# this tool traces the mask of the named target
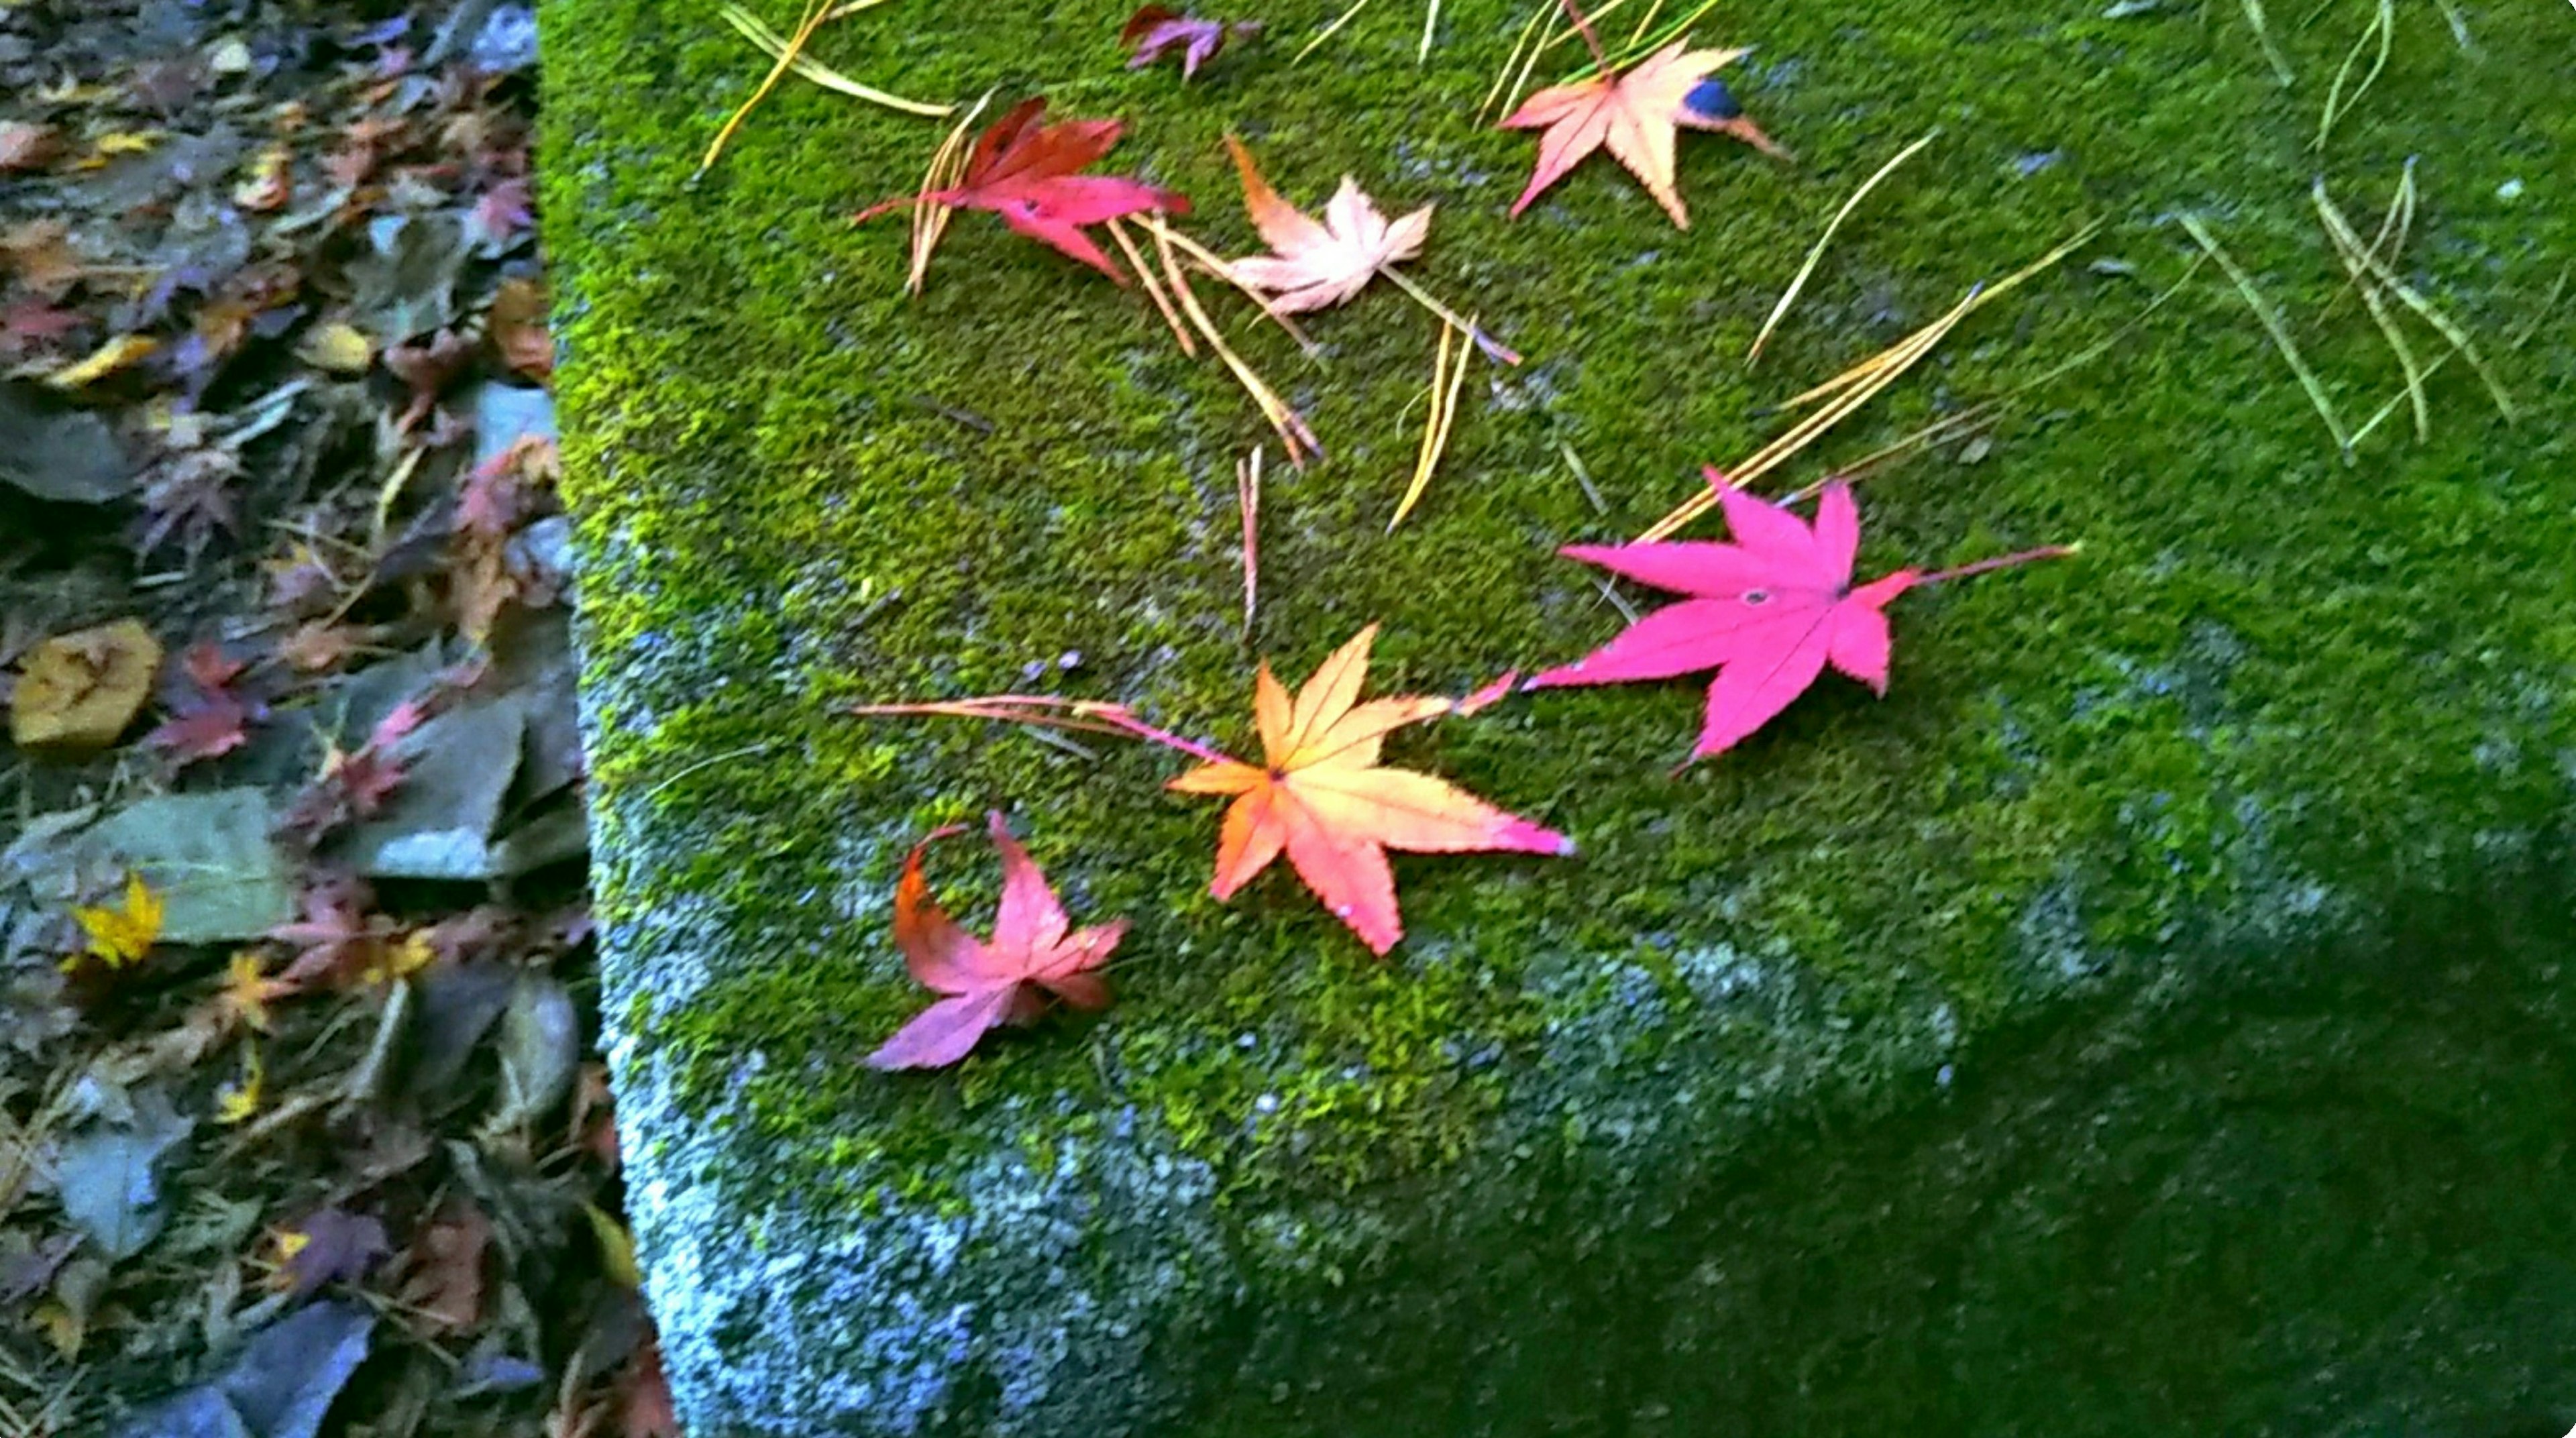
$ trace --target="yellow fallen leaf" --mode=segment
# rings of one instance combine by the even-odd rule
[[[392,943],[374,946],[375,955],[361,971],[361,979],[371,983],[388,983],[421,970],[435,959],[435,951],[428,938],[426,930],[416,929]]]
[[[11,694],[10,727],[13,742],[25,749],[75,754],[104,749],[124,732],[148,697],[163,654],[161,645],[138,620],[129,619],[50,637],[27,654]]]
[[[129,874],[120,908],[76,906],[73,916],[86,935],[85,956],[98,958],[113,969],[141,961],[157,941],[165,918],[162,898],[147,885],[139,872]],[[78,960],[67,960],[66,969]]]
[[[614,1217],[592,1203],[585,1201],[582,1205],[599,1245],[606,1275],[619,1284],[631,1290],[640,1288],[641,1281],[632,1234]]]
[[[110,339],[88,356],[46,376],[46,383],[61,391],[80,389],[127,368],[156,352],[159,346],[157,341],[145,336],[129,334]]]
[[[267,1032],[271,1026],[269,1000],[297,992],[297,985],[270,977],[265,973],[263,956],[255,949],[244,949],[232,955],[224,987],[216,999],[222,1011],[238,1023],[256,1031]]]
[[[335,321],[319,325],[305,337],[297,351],[301,357],[318,368],[337,374],[352,375],[364,373],[374,361],[374,346],[367,335],[348,323]]]
[[[218,1122],[228,1125],[241,1123],[257,1112],[260,1105],[264,1070],[259,1052],[255,1045],[246,1047],[243,1076],[238,1082],[223,1085],[217,1092],[215,1115]]]

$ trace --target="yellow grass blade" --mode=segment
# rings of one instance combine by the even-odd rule
[[[1939,129],[1935,127],[1881,166],[1860,185],[1838,210],[1769,315],[1748,352],[1748,367],[1756,361],[1768,339],[1792,306],[1819,264],[1829,244],[1841,225],[1868,194],[1892,172],[1938,137]]]
[[[2180,217],[2185,229],[2223,271],[2274,342],[2348,462],[2352,453],[2352,439],[2319,380],[2290,336],[2280,313],[2254,284],[2250,276],[2228,254],[2197,215],[2186,213]]]

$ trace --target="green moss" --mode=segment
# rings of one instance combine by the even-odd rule
[[[1103,740],[1084,758],[1012,733],[842,717],[846,702],[1033,689],[1124,701],[1173,729],[1246,745],[1251,651],[1297,675],[1364,622],[1384,620],[1376,690],[1457,692],[1502,669],[1564,660],[1613,633],[1618,619],[1555,543],[1630,534],[1785,423],[1773,406],[2101,215],[2106,235],[2083,258],[1982,316],[1816,460],[1857,457],[1948,408],[2007,391],[2129,321],[2190,253],[2163,213],[2202,208],[2301,329],[2348,415],[2374,410],[2396,378],[2306,208],[2316,87],[2282,93],[2229,6],[2107,22],[2011,4],[1739,4],[1700,38],[1763,45],[1736,80],[1747,105],[1803,158],[1783,168],[1720,139],[1685,139],[1681,183],[1699,223],[1680,233],[1607,160],[1588,163],[1517,224],[1503,218],[1532,148],[1473,117],[1512,22],[1504,5],[1453,0],[1430,63],[1417,69],[1389,4],[1302,67],[1286,55],[1322,4],[1267,8],[1272,38],[1228,55],[1197,85],[1115,67],[1116,5],[899,6],[828,30],[824,58],[915,95],[1050,90],[1061,113],[1131,118],[1113,165],[1186,190],[1219,250],[1250,244],[1217,137],[1240,129],[1286,194],[1312,203],[1347,169],[1390,207],[1442,203],[1419,277],[1530,355],[1520,371],[1477,373],[1448,460],[1415,521],[1380,536],[1414,448],[1431,322],[1390,291],[1313,320],[1322,365],[1241,322],[1239,346],[1306,409],[1333,458],[1267,490],[1257,642],[1241,643],[1232,463],[1267,434],[1216,367],[1180,357],[1144,302],[971,214],[955,223],[922,299],[903,299],[901,221],[849,229],[848,210],[912,186],[938,129],[789,83],[695,184],[688,159],[762,67],[722,26],[627,0],[559,0],[550,14],[548,232],[561,298],[570,493],[581,522],[605,919],[623,933],[684,909],[724,938],[704,986],[666,1001],[637,973],[630,1031],[682,1064],[690,1101],[781,1133],[833,1133],[822,1167],[778,1182],[868,1202],[933,1200],[970,1115],[1054,1095],[1066,1115],[1136,1105],[1234,1191],[1324,1193],[1425,1172],[1469,1149],[1549,1025],[1605,1000],[1595,986],[1532,983],[1534,963],[1722,947],[1794,958],[1856,1022],[1936,994],[1976,1038],[2032,996],[2033,927],[2064,906],[2079,950],[2161,951],[2212,911],[2264,905],[2312,875],[2355,895],[2469,862],[2479,835],[2528,826],[2556,800],[2576,575],[2564,562],[2566,325],[2550,324],[2502,366],[2539,418],[2508,432],[2457,364],[2438,377],[2429,445],[2388,424],[2344,466],[2239,301],[2214,279],[2191,287],[2100,362],[2037,393],[1980,465],[1925,458],[1870,480],[1864,567],[1941,563],[2027,544],[2081,539],[2084,558],[1907,597],[1886,701],[1831,678],[1741,751],[1672,780],[1699,706],[1689,685],[1555,693],[1400,739],[1391,752],[1579,837],[1581,859],[1398,859],[1411,941],[1375,965],[1281,871],[1223,907],[1206,897],[1214,809],[1160,790],[1171,756]],[[2574,253],[2570,112],[2550,86],[2540,6],[2484,15],[2481,59],[2461,58],[2433,15],[2405,11],[2395,60],[2327,156],[2347,209],[2368,212],[2411,153],[2429,157],[2409,272],[2498,352]],[[1003,805],[1081,913],[1133,917],[1110,1014],[988,1049],[944,1082],[890,1081],[854,1061],[918,1003],[884,935],[883,896],[910,835]],[[1758,370],[1739,356],[1827,214],[1878,161],[1936,122],[1946,137],[1885,186],[1845,232]],[[2305,74],[2327,74],[2349,38],[2332,22],[2285,34]],[[1559,459],[1576,450],[1611,506],[1597,515]]]

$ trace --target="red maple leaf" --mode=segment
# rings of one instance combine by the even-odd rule
[[[390,929],[370,916],[374,895],[364,879],[352,874],[332,874],[305,890],[298,901],[303,917],[268,930],[265,937],[296,949],[295,958],[275,977],[281,982],[299,985],[344,979],[366,965],[379,950]]]
[[[227,655],[218,644],[207,642],[192,646],[182,658],[183,686],[169,696],[169,717],[145,736],[143,743],[170,758],[174,769],[227,753],[246,742],[246,725],[255,718],[265,717],[265,706],[244,699],[229,687],[244,670],[244,663]]]
[[[1542,688],[1662,679],[1714,668],[1702,732],[1691,756],[1693,760],[1727,750],[1780,713],[1830,666],[1884,694],[1892,641],[1884,606],[1912,587],[2033,559],[2071,554],[2065,547],[2034,550],[1934,574],[1904,568],[1857,587],[1850,583],[1859,539],[1857,508],[1847,484],[1838,480],[1824,487],[1813,528],[1786,509],[1742,492],[1712,469],[1706,475],[1718,491],[1733,542],[1651,542],[1617,546],[1573,545],[1559,552],[1651,586],[1692,597],[1641,618],[1604,646],[1576,662],[1537,674],[1526,687]]]
[[[990,941],[980,940],[957,925],[929,896],[921,858],[929,843],[964,830],[950,825],[927,835],[907,856],[895,897],[894,936],[916,981],[944,996],[910,1020],[866,1060],[873,1068],[935,1068],[959,1061],[995,1026],[1033,1022],[1044,1010],[1048,993],[1086,1011],[1104,1007],[1111,997],[1105,980],[1096,973],[1126,931],[1125,920],[1069,932],[1069,919],[1038,868],[995,812],[989,816],[989,832],[1002,861],[1003,885]]]
[[[1124,277],[1082,228],[1145,210],[1182,215],[1190,210],[1187,198],[1130,177],[1075,174],[1105,156],[1121,136],[1124,122],[1112,119],[1038,123],[1047,102],[1039,96],[1022,102],[978,137],[957,185],[884,201],[853,216],[854,224],[893,210],[926,203],[994,212],[1010,228],[1095,268],[1123,285]]]

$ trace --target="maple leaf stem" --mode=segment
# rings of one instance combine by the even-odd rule
[[[1516,366],[1522,362],[1522,356],[1479,327],[1474,320],[1462,318],[1453,310],[1401,272],[1390,266],[1377,271],[1407,295],[1450,326],[1474,340],[1477,347],[1500,363]]]
[[[1048,696],[1005,694],[953,701],[935,701],[853,705],[847,712],[859,717],[944,717],[1029,725],[1042,728],[1142,739],[1211,763],[1236,762],[1214,748],[1144,723],[1121,705]]]
[[[1560,6],[1583,39],[1598,66],[1605,71],[1612,68],[1587,18],[1573,0],[1559,0]]]
[[[1955,580],[2036,561],[2072,557],[2080,553],[2080,544],[2043,546],[1923,575],[1917,580],[1917,584],[1931,584]]]

